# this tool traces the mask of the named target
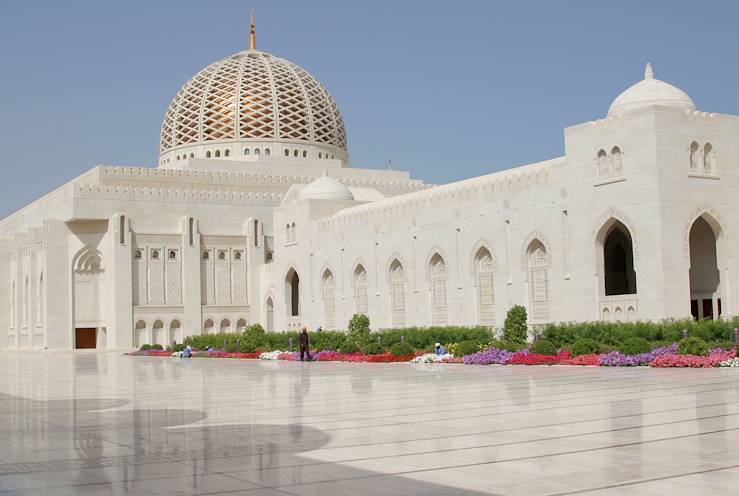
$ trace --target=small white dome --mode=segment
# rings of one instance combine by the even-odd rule
[[[354,197],[350,189],[336,180],[328,176],[324,169],[324,175],[312,182],[301,191],[300,195],[300,199],[340,200],[354,200]]]
[[[695,110],[696,107],[690,96],[680,89],[670,84],[655,78],[652,66],[648,63],[645,70],[645,78],[620,94],[611,105],[608,112],[609,117],[628,113],[634,110],[654,105],[668,106],[682,110]]]

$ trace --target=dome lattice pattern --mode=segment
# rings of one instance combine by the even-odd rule
[[[327,90],[306,70],[286,60],[258,50],[248,50],[214,63],[202,70],[183,86],[170,105],[165,115],[162,128],[160,149],[162,153],[174,147],[208,141],[240,139],[274,140],[298,140],[321,143],[347,150],[346,130],[340,110]]]

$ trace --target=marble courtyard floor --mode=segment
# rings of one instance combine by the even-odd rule
[[[0,494],[111,495],[243,494],[252,496],[317,495],[475,495],[636,494],[655,495],[734,494],[739,483],[739,369],[685,369],[315,363],[128,357],[115,353],[2,353],[0,364]]]

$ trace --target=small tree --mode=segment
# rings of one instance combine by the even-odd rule
[[[514,305],[508,312],[504,323],[503,334],[503,340],[513,343],[520,344],[525,344],[527,341],[527,313],[525,307],[518,305]]]
[[[370,321],[367,315],[361,314],[355,314],[351,319],[348,325],[347,337],[347,341],[361,348],[370,342]]]

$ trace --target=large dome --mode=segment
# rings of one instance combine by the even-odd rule
[[[176,95],[165,114],[161,132],[160,163],[167,163],[177,158],[222,156],[220,152],[211,154],[208,146],[219,143],[232,145],[229,152],[223,151],[223,156],[251,154],[252,150],[240,149],[237,145],[247,143],[271,146],[265,153],[299,157],[324,158],[348,159],[346,131],[341,112],[326,88],[306,70],[287,60],[252,48],[216,62],[206,67],[189,80]],[[300,149],[290,145],[303,145]]]
[[[695,110],[696,106],[690,97],[682,90],[668,83],[655,78],[652,66],[648,63],[645,70],[645,78],[621,93],[612,103],[608,112],[608,117],[624,114],[647,106],[656,105],[668,106],[682,110]]]

